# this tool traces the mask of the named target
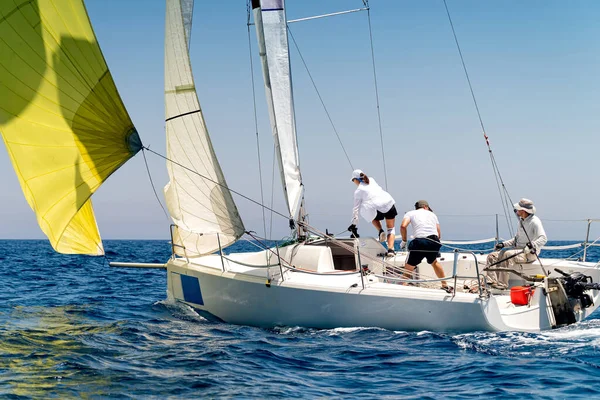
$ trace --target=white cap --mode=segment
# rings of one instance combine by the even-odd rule
[[[351,180],[358,179],[362,178],[361,177],[361,174],[363,174],[363,171],[359,169],[357,169],[352,172],[352,176]]]

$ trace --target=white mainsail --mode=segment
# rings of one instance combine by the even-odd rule
[[[166,0],[165,62],[165,103],[168,168],[170,181],[165,188],[165,196],[168,209],[176,227],[173,237],[174,249],[178,255],[193,257],[211,253],[234,242],[243,235],[245,229],[225,180],[213,148],[205,123],[197,96],[188,52],[190,36],[192,0]]]
[[[284,0],[253,0],[252,5],[264,80],[269,113],[283,185],[291,218],[301,218],[300,213],[303,196],[303,188],[300,171],[294,114],[286,18],[284,6]]]

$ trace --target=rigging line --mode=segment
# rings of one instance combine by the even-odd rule
[[[510,202],[507,202],[507,198],[503,195],[501,186],[501,182],[498,175],[496,168],[493,168],[494,176],[500,197],[504,215],[510,236],[513,236],[512,224],[509,219],[510,209],[512,205]],[[490,151],[490,157],[494,158],[493,157]]]
[[[244,233],[249,236],[251,237],[257,242],[263,246],[264,250],[271,253],[275,256],[280,260],[284,261],[284,263],[293,268],[295,268],[291,263],[291,262],[286,260],[278,254],[271,249],[273,248],[268,247],[267,244],[263,243],[258,237],[252,234],[252,231],[245,231]]]
[[[382,157],[385,185],[386,190],[388,190],[388,185],[385,155],[383,138],[381,118],[380,105],[378,90],[378,86],[376,72],[376,67],[374,53],[374,48],[373,41],[371,20],[370,13],[370,8],[368,4],[368,0],[364,0],[363,3],[366,6],[367,10],[370,43],[373,72],[374,83],[376,100],[376,105],[378,120],[378,125],[380,138]]]
[[[290,217],[283,214],[264,205],[259,202],[232,189],[227,186],[220,183],[206,176],[167,157],[146,147],[142,147],[146,150],[162,158],[167,161],[203,178],[249,201],[261,207],[265,208],[282,217],[289,221]]]
[[[273,209],[274,199],[274,193],[275,171],[276,151],[276,147],[274,144],[273,148],[272,163],[272,172],[271,191],[270,208]],[[272,237],[273,223],[273,213],[271,210],[270,222],[269,235],[269,239],[273,238]]]
[[[493,154],[481,115],[476,98],[464,59],[449,11],[446,0],[443,0],[445,8],[457,48],[461,61],[465,75],[476,111],[478,116],[483,135],[487,145],[494,172],[497,176],[496,181],[501,183],[508,198],[511,204],[510,197],[507,190],[494,157]],[[500,192],[501,199],[503,199],[503,194]],[[509,230],[511,230],[510,223],[509,225]]]
[[[533,245],[531,239],[524,226],[523,221],[520,216],[517,216],[519,221],[520,226],[525,234],[526,237],[529,244]],[[536,253],[534,253],[539,263],[541,268],[544,275],[548,276],[548,274],[546,270],[543,265],[538,253],[540,252],[538,250],[534,248],[535,252]],[[516,245],[516,241],[515,239],[515,243]],[[526,247],[528,247],[527,244]]]
[[[498,188],[503,206],[506,221],[510,236],[514,235],[513,234],[513,228],[512,224],[509,220],[510,211],[513,205],[512,200],[503,181],[496,163],[495,158],[490,148],[489,153],[491,159]],[[505,190],[503,195],[502,190]]]
[[[553,222],[586,222],[589,220],[587,219],[550,219],[544,218],[544,222],[548,221]]]
[[[306,230],[315,234],[322,238],[325,238],[335,243],[340,247],[346,249],[354,254],[358,254],[358,250],[353,246],[351,246],[330,235],[328,235],[315,228],[311,226],[307,223],[303,223],[303,225]],[[367,255],[369,254],[361,254],[361,259],[368,260],[372,261],[383,266],[400,272],[407,271],[404,267],[395,265],[390,262],[385,260],[378,257]],[[422,273],[421,276],[429,278],[430,277]]]
[[[287,21],[287,24],[306,21],[323,18],[334,16],[342,15],[351,13],[363,11],[368,10],[365,8],[361,8],[359,9],[355,9],[344,11],[330,13],[316,16],[301,18]]]
[[[463,68],[473,100],[479,120],[484,136],[487,140],[486,130],[485,129],[480,112],[472,86],[470,79],[462,53],[457,37],[451,17],[447,5],[446,0],[443,0],[449,21],[453,34],[454,38],[459,54]],[[489,143],[488,146],[489,149]]]
[[[195,1],[191,1],[190,20],[190,22],[189,37],[185,38],[187,39],[188,52],[189,52],[191,45],[191,40],[192,36],[191,32],[193,20],[194,11]]]
[[[169,219],[169,216],[164,207],[156,191],[150,171],[145,152],[144,150],[148,148],[142,146],[142,152],[146,168],[150,182],[156,198],[164,213],[166,218]]]
[[[351,169],[354,169],[349,157],[339,135],[339,134],[334,124],[327,108],[312,76],[296,41],[288,25],[288,32],[293,41],[302,62],[305,68],[314,88],[321,103],[323,107],[329,121],[340,144],[348,162],[349,162]]]
[[[490,157],[492,161],[493,172],[497,187],[501,202],[502,208],[503,208],[503,212],[510,236],[513,236],[512,224],[510,222],[508,217],[510,210],[509,206],[507,207],[506,199],[502,192],[501,184],[499,179],[497,170],[494,166],[493,159],[493,155],[489,149]]]
[[[254,75],[253,68],[252,52],[250,28],[251,4],[249,0],[247,2],[247,25],[249,53],[250,67],[251,80],[253,103],[254,120],[256,137],[256,141],[258,161],[259,182],[260,186],[261,203],[264,204],[263,178],[262,177],[262,166],[260,150],[259,134],[257,114],[257,110]],[[262,213],[264,234],[267,235],[266,224],[265,209],[261,208]]]

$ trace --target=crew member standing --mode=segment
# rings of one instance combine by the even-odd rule
[[[394,247],[395,233],[395,217],[398,215],[395,207],[395,202],[391,195],[382,189],[377,183],[374,178],[370,178],[360,170],[358,169],[353,171],[351,180],[357,185],[354,195],[354,202],[352,222],[348,229],[354,237],[358,237],[357,228],[359,212],[362,217],[373,224],[379,233],[379,242],[387,242],[388,247],[387,256],[391,257],[395,255]],[[385,232],[382,226],[382,222],[385,218],[386,230]]]
[[[407,237],[407,227],[411,224],[413,232],[413,239],[408,246],[409,254],[405,267],[406,271],[403,275],[408,278],[412,278],[412,273],[420,262],[425,258],[432,267],[435,273],[438,278],[443,278],[445,274],[443,269],[437,258],[438,253],[441,247],[441,232],[438,218],[433,212],[429,206],[428,202],[424,200],[420,200],[415,203],[415,209],[406,213],[403,218],[401,225],[401,233],[402,237],[401,248],[402,250],[406,249]],[[447,285],[447,281],[441,281],[442,289],[449,293],[453,293],[453,288]]]

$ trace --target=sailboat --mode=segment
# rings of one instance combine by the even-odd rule
[[[167,207],[173,222],[171,229],[172,257],[161,265],[128,265],[166,268],[168,298],[194,308],[204,315],[230,323],[261,327],[296,326],[315,328],[356,327],[380,327],[393,330],[470,331],[540,331],[576,323],[588,317],[600,305],[600,292],[593,282],[600,282],[600,265],[596,263],[541,258],[513,273],[509,286],[529,288],[526,302],[515,301],[509,291],[491,289],[483,277],[484,256],[466,250],[440,254],[439,260],[454,288],[467,288],[450,293],[438,289],[440,281],[427,264],[418,265],[419,277],[408,281],[402,277],[407,252],[386,258],[384,246],[374,238],[338,238],[310,226],[305,216],[304,193],[296,135],[284,0],[252,0],[252,5],[267,102],[289,220],[296,231],[294,243],[266,248],[256,252],[227,254],[224,250],[247,233],[213,148],[196,91],[189,54],[193,0],[166,0],[165,63],[165,112],[169,181],[164,191]],[[103,182],[129,159],[144,148],[121,99],[99,47],[82,0],[33,0],[20,3],[4,2],[0,3],[0,131],[26,198],[54,249],[60,253],[102,255],[104,251],[90,199]]]

